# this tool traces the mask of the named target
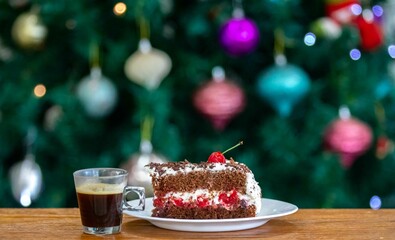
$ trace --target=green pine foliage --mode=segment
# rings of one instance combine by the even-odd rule
[[[28,129],[33,126],[39,131],[33,148],[37,163],[41,166],[43,174],[43,190],[38,199],[32,203],[31,207],[77,207],[72,175],[75,170],[90,167],[117,167],[126,162],[129,156],[139,151],[141,122],[148,113],[155,119],[152,135],[153,149],[173,161],[186,159],[192,162],[206,161],[211,152],[224,150],[242,140],[245,144],[225,155],[246,164],[252,169],[263,190],[263,197],[278,199],[308,208],[369,207],[369,200],[375,194],[382,198],[384,207],[395,207],[395,161],[393,151],[380,160],[375,156],[375,143],[380,134],[385,133],[390,139],[395,137],[394,119],[395,93],[387,72],[387,64],[394,60],[388,56],[385,46],[371,52],[362,51],[362,58],[357,61],[350,60],[349,51],[353,48],[359,48],[360,40],[357,29],[353,26],[343,26],[342,35],[338,39],[318,38],[316,44],[308,48],[302,40],[315,20],[325,15],[325,0],[299,1],[244,0],[243,5],[246,15],[255,21],[260,31],[260,40],[257,50],[243,57],[232,57],[226,54],[218,43],[218,29],[232,15],[232,0],[125,0],[128,10],[123,16],[116,16],[113,12],[114,1],[68,1],[32,0],[21,6],[11,6],[10,1],[0,1],[0,130],[0,207],[20,207],[12,195],[9,174],[10,167],[23,159],[26,152],[24,140]],[[260,98],[256,87],[258,74],[273,64],[274,30],[281,28],[287,38],[285,53],[289,62],[304,69],[312,80],[312,89],[293,109],[289,117],[279,116],[271,106]],[[200,85],[211,78],[211,69],[222,65],[228,77],[236,80],[246,94],[246,106],[243,112],[236,116],[223,131],[216,131],[206,117],[202,116],[192,103],[193,94]],[[329,151],[324,146],[323,133],[330,122],[338,117],[338,107],[347,105],[355,117],[368,124],[374,133],[371,147],[348,169],[341,167],[339,155]],[[137,50],[140,34],[139,20],[142,16],[148,20],[151,45],[167,53],[172,60],[173,65],[170,73],[156,90],[149,91],[129,80],[123,70],[126,59]],[[100,118],[91,117],[85,111],[75,93],[79,81],[90,73],[93,42],[100,45],[100,64],[104,75],[114,83],[118,92],[118,102],[110,115]],[[12,25],[17,17],[28,11],[34,5],[40,6],[40,15],[49,33],[42,50],[25,49],[17,45],[11,34]],[[53,128],[48,128],[46,115],[53,106],[61,108],[62,113]],[[46,85],[47,94],[41,98],[34,97],[31,90],[39,83]],[[380,95],[377,90],[386,80],[391,90]],[[385,118],[380,120],[376,111],[378,106],[385,111]]]

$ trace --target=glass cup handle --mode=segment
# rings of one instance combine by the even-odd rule
[[[145,188],[143,187],[139,187],[127,186],[124,188],[123,195],[123,204],[124,202],[123,210],[136,211],[143,211],[145,208]],[[134,192],[138,195],[139,199],[139,203],[137,206],[133,206],[128,203],[127,196],[130,192]]]

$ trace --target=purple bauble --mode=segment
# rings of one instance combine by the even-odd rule
[[[225,50],[228,54],[232,55],[237,56],[243,55],[251,52],[255,49],[259,41],[259,30],[256,24],[251,20],[247,18],[243,17],[234,17],[229,20],[221,27],[220,32],[219,40],[221,45]]]

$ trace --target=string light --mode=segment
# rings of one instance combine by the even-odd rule
[[[363,10],[361,5],[359,4],[353,4],[351,7],[351,11],[355,16],[359,16],[358,15],[362,14],[362,12]]]
[[[20,199],[20,202],[22,206],[27,207],[31,205],[31,195],[29,190],[27,189],[23,191],[22,191]]]
[[[365,9],[364,11],[363,9],[362,15],[365,20],[366,21],[370,23],[374,21],[374,16],[373,12],[369,9]]]
[[[127,8],[126,4],[122,2],[119,2],[115,4],[113,10],[114,14],[118,16],[120,16],[124,14],[125,14],[125,13],[127,9]]]
[[[360,59],[361,58],[361,54],[360,50],[356,49],[352,49],[350,52],[350,55],[351,59],[355,61]]]
[[[372,196],[370,200],[370,207],[375,210],[377,210],[381,208],[382,201],[381,201],[380,197],[379,197],[375,195],[376,196]]]
[[[383,16],[384,11],[382,7],[380,5],[376,5],[372,7],[372,10],[374,14],[376,17],[380,17]]]
[[[39,84],[35,86],[34,90],[34,94],[35,96],[40,98],[44,96],[46,93],[46,88],[43,84]]]
[[[310,32],[306,34],[304,38],[304,43],[308,46],[312,46],[314,45],[316,41],[316,36],[312,33]]]
[[[388,47],[388,54],[389,54],[391,58],[395,59],[395,45],[391,45],[389,46]]]

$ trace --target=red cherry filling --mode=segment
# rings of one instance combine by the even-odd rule
[[[175,205],[179,207],[185,206],[184,205],[183,199],[179,198],[174,198],[173,201],[174,205]]]
[[[209,156],[208,161],[210,163],[225,163],[226,161],[225,157],[224,156],[221,152],[214,152]]]
[[[153,205],[153,206],[158,207],[163,207],[164,204],[162,200],[158,198],[156,198],[155,200],[154,198]]]
[[[205,199],[204,196],[200,196],[198,197],[197,198],[196,203],[198,207],[202,208],[207,206],[209,205],[209,201],[206,197]]]
[[[236,204],[238,199],[237,192],[236,190],[232,190],[230,193],[226,193],[226,192],[220,194],[219,196],[219,200],[225,205],[232,205]]]

